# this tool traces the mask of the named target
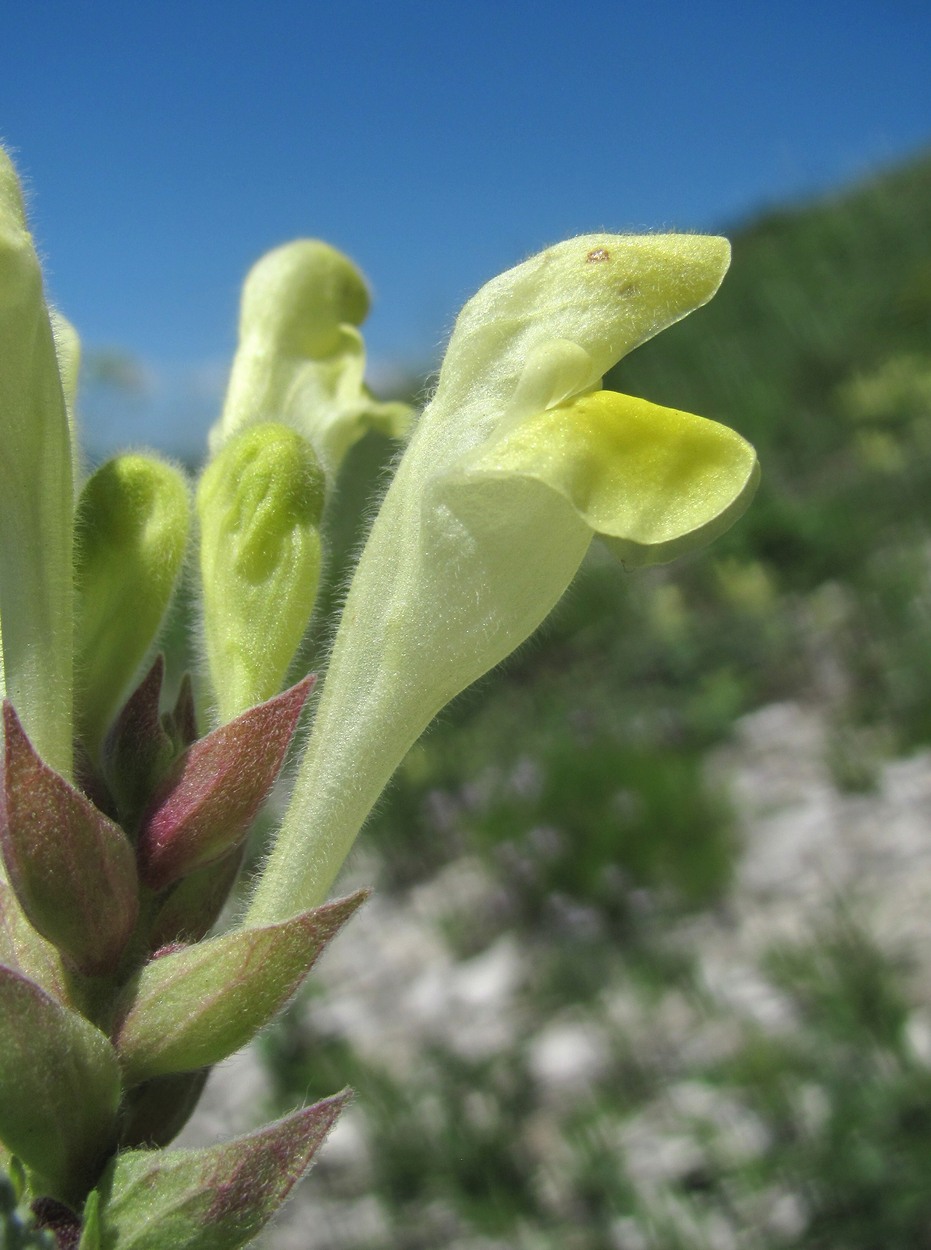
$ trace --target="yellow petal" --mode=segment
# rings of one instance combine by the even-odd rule
[[[543,411],[485,445],[469,463],[467,471],[493,475],[517,475],[539,479],[570,502],[577,512],[630,565],[661,563],[711,540],[731,525],[749,504],[759,476],[755,450],[734,431],[713,421],[614,392],[598,391]]]

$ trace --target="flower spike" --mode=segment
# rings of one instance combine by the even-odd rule
[[[296,240],[261,257],[244,282],[236,360],[196,497],[199,562],[184,569],[192,500],[184,472],[148,453],[121,453],[84,480],[73,446],[81,342],[47,301],[14,167],[0,149],[0,1169],[10,1173],[16,1215],[65,1250],[232,1250],[254,1238],[307,1169],[349,1095],[346,1091],[255,1132],[201,1151],[165,1151],[193,1109],[211,1068],[254,1038],[286,1005],[368,891],[324,901],[354,838],[403,755],[441,707],[522,643],[559,600],[596,537],[632,566],[669,560],[720,535],[746,507],[759,476],[754,451],[736,432],[703,418],[602,389],[602,377],[623,355],[712,298],[730,262],[727,241],[710,237],[589,235],[551,247],[486,284],[461,310],[430,402],[400,457],[345,594],[320,702],[281,829],[242,922],[204,941],[225,908],[247,853],[247,830],[276,783],[316,679],[311,675],[279,694],[313,614],[327,531],[340,462],[368,428],[406,437],[411,410],[376,401],[366,387],[363,324],[370,301],[363,277],[347,258],[319,240]],[[200,581],[201,670],[162,708],[178,679],[152,645],[183,572]],[[200,739],[194,689],[222,722]]]

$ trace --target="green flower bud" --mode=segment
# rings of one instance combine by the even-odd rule
[[[78,710],[82,737],[91,752],[96,751],[109,723],[156,636],[168,606],[183,563],[189,528],[189,491],[180,471],[150,455],[129,453],[105,463],[87,482],[79,499],[76,520],[76,586],[77,592],[76,665],[81,697]]]
[[[240,339],[221,419],[210,435],[214,453],[245,426],[266,421],[282,422],[307,437],[328,476],[334,475],[347,451],[371,427],[394,437],[405,435],[412,411],[406,404],[378,402],[364,384],[365,348],[357,327],[368,313],[369,297],[361,274],[347,258],[324,242],[304,239],[285,244],[262,257],[246,277],[241,304]]]
[[[59,772],[70,776],[72,743],[72,531],[73,493],[70,436],[56,350],[38,259],[27,227],[20,188],[11,161],[0,148],[0,463],[0,632],[3,641],[0,686],[17,706],[28,734],[45,760]]]
[[[240,314],[240,335],[243,340],[262,338],[275,343],[282,353],[311,358],[325,357],[340,345],[340,328],[345,324],[358,326],[366,319],[370,305],[369,294],[361,274],[347,257],[322,241],[304,239],[288,243],[269,252],[253,266],[244,283]]]
[[[264,423],[248,428],[221,450],[204,472],[197,494],[206,653],[222,723],[278,693],[312,614],[320,575],[321,547],[319,528],[324,502],[324,477],[310,444],[298,433],[280,424]]]

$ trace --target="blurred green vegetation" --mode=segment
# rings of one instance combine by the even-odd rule
[[[737,1183],[751,1187],[771,1183],[773,1176],[796,1186],[811,1212],[805,1233],[788,1244],[837,1250],[918,1250],[931,1246],[931,1189],[927,1178],[931,1151],[931,1069],[917,1057],[906,1033],[910,1010],[904,991],[902,972],[879,954],[867,935],[841,913],[810,947],[774,950],[770,962],[774,980],[790,995],[803,1023],[796,1034],[775,1039],[758,1032],[728,1063],[719,1065],[715,1077],[740,1090],[768,1125],[772,1147],[767,1155],[735,1170]],[[800,1090],[808,1100],[809,1116],[804,1115]]]

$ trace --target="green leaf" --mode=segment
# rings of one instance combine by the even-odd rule
[[[99,1193],[95,1190],[88,1196],[82,1215],[82,1227],[81,1236],[76,1250],[101,1250],[101,1229]]]
[[[190,1071],[219,1062],[247,1043],[290,999],[325,946],[367,897],[367,891],[360,892],[271,926],[240,930],[154,959],[142,972],[131,992],[131,1004],[114,1037],[128,1086],[163,1074]]]
[[[50,1195],[72,1205],[79,1204],[94,1181],[115,1141],[116,1113],[120,1095],[120,1073],[116,1055],[107,1038],[85,1019],[63,1007],[30,980],[11,970],[0,966],[0,1140],[44,1181]]]
[[[124,833],[83,795],[39,758],[24,732],[8,699],[3,706],[5,749],[2,804],[0,808],[0,844],[11,885],[32,926],[84,972],[93,975],[114,970],[135,925],[138,909],[138,882],[133,851]]]
[[[234,1250],[247,1244],[279,1209],[296,1181],[307,1173],[320,1146],[350,1096],[345,1091],[234,1141],[200,1150],[124,1152],[118,1155],[100,1186],[100,1250]]]

